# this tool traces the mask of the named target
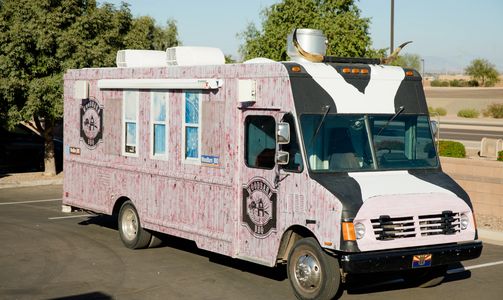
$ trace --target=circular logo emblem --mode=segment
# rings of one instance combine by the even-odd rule
[[[103,116],[102,114],[103,110],[95,100],[89,99],[83,99],[81,107],[80,134],[81,138],[89,148],[94,149],[101,140],[102,138],[102,126]]]
[[[266,180],[262,178],[253,178],[243,189],[243,221],[254,235],[257,237],[266,237],[271,232],[276,229],[276,193],[270,186]]]

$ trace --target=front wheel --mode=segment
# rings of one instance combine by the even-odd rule
[[[297,298],[302,300],[309,299],[331,299],[335,297],[340,287],[340,268],[337,258],[331,256],[323,251],[316,239],[309,237],[297,241],[289,255],[287,265],[287,273],[291,285]]]
[[[136,209],[131,201],[126,201],[121,207],[118,218],[118,228],[121,239],[125,246],[131,249],[140,249],[145,248],[149,245],[152,236],[151,233],[141,227],[140,219]]]

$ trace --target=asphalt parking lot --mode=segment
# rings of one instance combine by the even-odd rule
[[[129,250],[122,245],[113,218],[104,216],[91,216],[84,212],[61,213],[61,185],[0,189],[0,299],[294,299],[283,267],[272,269],[213,254],[197,249],[193,243],[175,238],[166,238],[164,247],[142,250]],[[499,299],[503,293],[503,247],[485,243],[483,254],[479,259],[466,262],[462,265],[452,266],[446,279],[440,286],[424,289],[406,285],[401,279],[393,275],[367,278],[352,278],[342,295],[342,299]]]

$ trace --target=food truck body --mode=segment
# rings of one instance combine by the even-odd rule
[[[212,64],[165,66],[127,67],[69,70],[65,76],[64,117],[64,206],[118,216],[119,231],[122,241],[130,248],[144,248],[155,243],[157,232],[192,240],[202,249],[268,266],[286,262],[288,275],[297,297],[302,299],[332,297],[347,273],[428,270],[429,279],[440,277],[448,264],[478,257],[483,246],[478,241],[473,209],[468,196],[452,179],[442,172],[437,155],[420,76],[417,71],[378,64],[371,60],[360,60],[316,63],[304,61],[276,62],[260,60],[241,64]]]

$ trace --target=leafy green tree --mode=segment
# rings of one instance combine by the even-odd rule
[[[474,59],[465,69],[465,73],[470,76],[479,83],[480,86],[484,86],[488,87],[493,86],[499,81],[499,74],[496,69],[494,65],[485,59]]]
[[[244,60],[256,57],[264,57],[276,60],[286,60],[286,36],[296,28],[314,28],[322,30],[328,39],[327,54],[344,57],[357,57],[381,55],[384,51],[371,50],[371,40],[369,34],[370,19],[360,17],[360,11],[353,0],[284,0],[279,3],[273,5],[262,12],[262,32],[251,22],[244,31],[238,35],[244,42],[240,47],[239,52]]]
[[[128,49],[138,49],[161,50],[165,50],[169,47],[176,46],[181,43],[178,39],[176,21],[172,20],[168,20],[165,28],[156,26],[155,21],[151,16],[142,16],[133,20],[131,30],[126,35],[124,39],[125,44]]]
[[[406,68],[411,68],[416,70],[421,71],[421,59],[419,55],[406,53],[406,54],[398,56],[396,60],[392,62],[392,65],[399,66]]]
[[[116,50],[132,45],[148,49],[163,48],[169,43],[178,40],[176,26],[168,22],[167,28],[159,28],[144,18],[133,19],[127,5],[123,4],[117,9],[111,4],[97,5],[95,0],[0,0],[0,126],[7,126],[11,128],[22,121],[30,123],[45,139],[45,173],[49,175],[55,174],[53,131],[56,122],[61,121],[63,110],[63,75],[67,68],[114,66]],[[129,32],[136,29],[134,39]],[[142,31],[145,26],[148,30]]]

